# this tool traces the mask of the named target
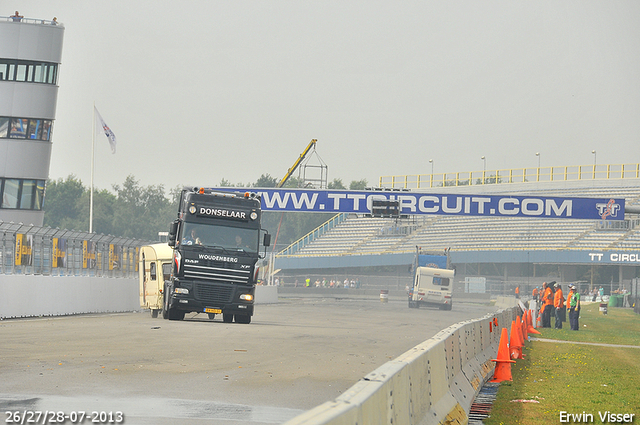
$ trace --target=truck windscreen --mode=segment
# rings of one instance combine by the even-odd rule
[[[183,245],[199,245],[213,247],[220,247],[229,250],[243,251],[249,253],[257,253],[259,248],[259,230],[236,227],[221,226],[210,224],[205,224],[191,223],[187,222],[184,225],[180,242]]]

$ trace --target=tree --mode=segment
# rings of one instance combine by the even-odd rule
[[[362,180],[355,181],[351,181],[350,186],[349,185],[350,190],[363,190],[367,187],[368,183],[366,179],[362,179]]]
[[[346,189],[346,188],[343,183],[342,179],[336,178],[334,178],[333,181],[328,183],[328,189]]]
[[[99,191],[94,189],[93,224],[93,232],[98,233],[115,235],[114,226],[114,209],[116,202],[116,198],[114,194],[105,189]],[[79,201],[80,205],[81,214],[77,221],[79,228],[86,231],[89,230],[90,202],[90,193],[87,189]]]
[[[64,228],[74,230],[88,230],[88,226],[83,228],[78,221],[82,219],[82,204],[83,194],[88,191],[83,185],[81,181],[71,174],[66,179],[50,180],[47,182],[44,206],[44,226]],[[88,222],[88,214],[85,221]]]
[[[159,231],[165,231],[173,217],[173,208],[165,196],[165,190],[163,185],[141,187],[132,175],[128,175],[121,188],[118,184],[113,186],[117,196],[114,214],[114,233],[120,236],[152,240],[157,240]]]
[[[262,174],[260,178],[254,183],[253,187],[260,188],[269,188],[276,187],[277,183],[277,179],[273,177],[268,174]]]

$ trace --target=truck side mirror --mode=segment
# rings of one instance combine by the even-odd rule
[[[268,247],[266,246],[270,246],[271,236],[271,235],[267,233],[267,234],[264,235],[263,242],[263,246]]]
[[[168,235],[168,245],[171,247],[175,247],[176,243],[176,239],[178,226],[179,222],[178,220],[174,220],[170,225],[170,227]]]

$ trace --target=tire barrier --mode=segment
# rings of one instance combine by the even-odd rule
[[[501,339],[501,330],[515,320],[517,311],[514,307],[487,315],[483,318],[459,323],[442,330],[433,337],[374,370],[334,400],[322,404],[288,421],[285,425],[341,425],[386,424],[466,424],[473,400],[487,381],[492,377],[495,366],[494,361]]]

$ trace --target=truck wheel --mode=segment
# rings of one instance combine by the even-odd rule
[[[236,314],[235,317],[235,322],[238,323],[247,324],[251,323],[251,316],[247,314],[248,315],[242,315]]]
[[[169,320],[183,320],[185,315],[185,312],[174,309],[169,309],[168,312],[168,316]]]
[[[156,309],[151,309],[151,317],[153,318],[157,318],[158,316],[158,310]]]
[[[227,313],[223,313],[223,322],[226,323],[231,323],[233,320],[233,314]]]

